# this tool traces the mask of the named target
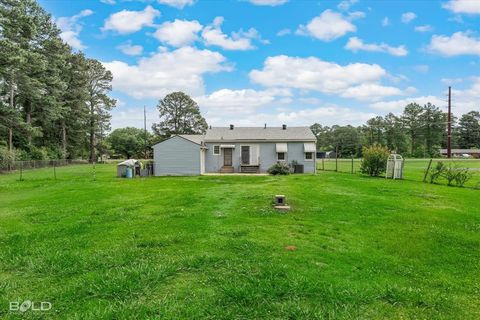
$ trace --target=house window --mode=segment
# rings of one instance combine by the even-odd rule
[[[277,160],[280,161],[285,161],[285,153],[283,152],[278,152],[277,155]]]
[[[313,160],[313,152],[306,152],[305,155],[305,160]]]
[[[214,145],[213,148],[213,154],[216,155],[220,155],[220,146],[218,145]]]

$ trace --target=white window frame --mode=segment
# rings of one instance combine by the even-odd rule
[[[304,161],[314,161],[314,152],[304,152]],[[306,154],[308,153],[312,155],[312,158],[311,159],[307,159]]]
[[[212,154],[216,156],[219,156],[221,154],[221,150],[220,145],[213,145],[212,150]],[[215,153],[215,148],[218,147],[218,153]]]
[[[277,161],[286,161],[286,152],[277,152]],[[283,154],[284,156],[284,158],[283,159],[279,159],[279,154]]]

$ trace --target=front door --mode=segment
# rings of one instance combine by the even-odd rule
[[[250,146],[241,146],[241,161],[243,165],[249,165],[250,163]]]
[[[232,149],[230,148],[225,148],[224,150],[223,148],[224,156],[224,166],[232,166]]]

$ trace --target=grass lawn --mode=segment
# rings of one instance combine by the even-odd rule
[[[91,166],[57,167],[57,180],[52,179],[51,169],[41,169],[25,172],[25,181],[18,181],[18,175],[0,175],[0,319],[152,319],[156,318],[179,319],[305,319],[324,318],[347,319],[480,319],[480,190],[425,184],[413,180],[395,181],[334,172],[321,172],[316,175],[295,175],[284,177],[256,176],[211,176],[178,178],[116,179],[114,165],[97,165],[97,182],[91,179]],[[52,302],[52,310],[43,312],[30,310],[22,314],[8,311],[9,302],[27,300]],[[271,204],[273,194],[285,194],[293,209],[286,215],[272,211]]]
[[[469,168],[474,176],[466,183],[466,187],[480,187],[480,159],[433,159],[431,167],[432,169],[437,163],[441,161],[448,165],[456,166],[462,168]],[[404,170],[404,178],[408,180],[423,181],[424,175],[429,163],[430,159],[405,159]],[[337,168],[338,172],[351,173],[352,171],[352,159],[338,159],[338,164],[335,163],[335,159],[325,159],[323,160],[317,160],[317,168],[320,172],[323,169],[329,171],[333,171]],[[361,159],[353,159],[353,169],[354,173],[360,173]],[[447,184],[445,179],[441,178],[438,183],[441,184]]]

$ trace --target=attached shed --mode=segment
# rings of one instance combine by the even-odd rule
[[[182,176],[203,174],[205,166],[204,157],[205,148],[202,144],[203,135],[176,135],[153,146],[154,158],[154,174],[157,176]]]

